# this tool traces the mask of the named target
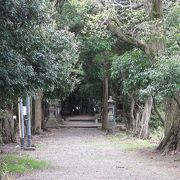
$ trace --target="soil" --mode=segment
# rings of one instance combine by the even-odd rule
[[[117,142],[112,141],[106,133],[97,129],[75,129],[67,128],[52,130],[41,135],[33,137],[33,141],[36,145],[36,151],[21,151],[17,145],[17,147],[13,144],[3,147],[4,152],[14,153],[23,155],[27,155],[31,157],[50,162],[51,166],[47,169],[29,172],[22,175],[17,175],[15,179],[22,180],[180,180],[180,155],[176,155],[163,156],[152,149],[148,148],[130,150],[121,148],[113,144],[122,142],[121,141]]]

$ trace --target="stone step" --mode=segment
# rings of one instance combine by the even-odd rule
[[[94,122],[96,120],[94,119],[68,119],[70,120],[65,120],[65,122],[75,122],[73,121],[78,122]]]
[[[65,121],[85,121],[89,122],[90,120],[90,122],[94,121],[100,117],[98,115],[92,116],[86,116],[88,115],[84,116],[86,115],[82,116],[84,115],[78,116],[79,115],[75,116],[70,116],[65,118]]]
[[[75,122],[77,123],[68,123],[60,124],[59,127],[64,128],[97,128],[102,126],[102,124],[100,123],[94,124],[96,123],[79,123]]]
[[[65,121],[63,124],[59,124],[58,127],[63,128],[98,128],[102,127],[102,123],[98,123],[86,122],[79,122],[75,121],[77,122],[73,121],[75,122],[71,121],[69,122]],[[126,126],[123,124],[119,123],[116,125],[116,129],[118,129],[122,131],[126,131]]]

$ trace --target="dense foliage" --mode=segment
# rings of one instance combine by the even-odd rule
[[[121,101],[120,105],[127,119],[131,119],[131,124],[138,117],[138,121],[144,123],[148,126],[152,108],[163,122],[161,115],[158,110],[165,111],[161,105],[169,98],[177,104],[173,107],[180,107],[179,96],[180,87],[179,32],[179,26],[180,12],[178,0],[166,0],[162,1],[152,0],[118,0],[110,1],[102,0],[98,1],[92,0],[61,0],[54,1],[44,0],[22,0],[18,1],[8,0],[0,1],[0,97],[2,102],[28,94],[35,94],[38,89],[42,89],[47,97],[53,97],[64,98],[71,94],[70,97],[75,96],[78,101],[84,101],[88,103],[92,101],[102,99],[103,80],[111,74],[112,79],[109,84],[110,94],[118,97],[117,101]],[[179,116],[179,109],[175,111],[177,114],[174,119]],[[166,114],[170,114],[166,109]],[[156,107],[155,101],[158,102]]]
[[[142,90],[147,87],[150,82],[150,75],[148,72],[148,68],[152,67],[151,66],[151,65],[147,58],[141,51],[135,50],[133,51],[127,52],[125,53],[121,56],[115,56],[114,59],[111,70],[112,72],[112,76],[114,79],[121,80],[123,85],[123,90],[124,94],[132,94],[138,96],[140,96],[141,90]]]
[[[57,28],[55,17],[57,13],[52,3],[45,0],[37,1],[24,0],[16,2],[10,0],[6,1],[1,1],[0,6],[0,14],[1,12],[0,20],[1,24],[0,31],[1,36],[0,49],[0,90],[1,98],[7,99],[7,98],[11,99],[21,95],[35,92],[39,88],[45,91],[52,91],[56,88],[67,93],[71,91],[76,83],[76,74],[73,69],[80,67],[77,63],[79,54],[79,45],[73,33],[70,32],[66,29],[62,30]],[[66,94],[61,93],[62,96]]]
[[[97,21],[99,20],[100,14],[96,14],[97,10],[94,5],[91,1],[65,1],[63,8],[59,12],[57,18],[61,19],[61,22],[57,25],[60,27],[67,27],[70,31],[75,33],[76,36],[81,43],[81,48],[80,55],[79,59],[82,65],[82,70],[79,77],[80,77],[81,81],[80,83],[72,94],[78,96],[77,98],[79,102],[82,101],[86,102],[86,104],[90,103],[93,100],[97,101],[102,99],[103,73],[103,63],[108,59],[104,52],[110,52],[114,43],[116,39],[112,38],[112,36],[110,32],[104,29],[104,31],[101,31],[101,26],[95,27]]]

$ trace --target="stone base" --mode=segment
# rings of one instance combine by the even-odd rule
[[[24,147],[23,150],[26,151],[35,151],[37,149],[34,147]]]
[[[48,119],[48,120],[46,124],[46,127],[49,128],[58,128],[58,123],[56,118],[51,117],[49,118]]]

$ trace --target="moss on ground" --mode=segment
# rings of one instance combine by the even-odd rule
[[[3,173],[23,173],[29,171],[38,169],[47,168],[49,166],[47,162],[34,159],[27,157],[21,157],[13,155],[4,155],[0,157],[0,174]]]
[[[113,146],[120,149],[131,150],[142,149],[147,148],[151,148],[156,146],[156,144],[155,143],[151,143],[150,140],[145,140],[139,139],[130,135],[123,133],[116,135],[111,135],[107,136],[107,139],[112,142]]]
[[[143,142],[143,140],[139,141],[141,140],[138,141],[136,140],[132,142],[123,142],[116,144],[113,145],[116,147],[122,149],[130,150],[141,149],[152,147],[155,147],[156,145],[144,140]]]
[[[105,137],[108,142],[115,148],[121,149],[124,150],[136,150],[150,148],[155,148],[157,145],[159,141],[155,141],[152,139],[145,140],[135,137],[131,134],[129,134],[125,132],[120,132],[122,133],[119,133],[111,135],[106,135]],[[101,143],[104,141],[97,141],[96,139],[93,141],[87,141],[87,144],[98,147],[102,148],[107,146],[107,144],[105,143]]]

